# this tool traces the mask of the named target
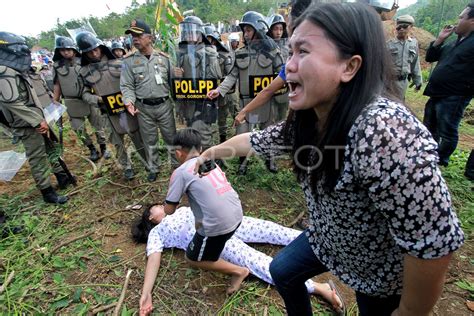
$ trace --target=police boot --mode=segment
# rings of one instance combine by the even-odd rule
[[[147,177],[147,181],[149,182],[153,182],[156,181],[157,177],[157,172],[149,172]]]
[[[267,168],[267,170],[271,172],[272,173],[276,173],[278,172],[278,168],[274,160],[272,159],[267,159],[269,160],[265,160],[265,164]]]
[[[465,171],[465,175],[469,180],[474,181],[474,150],[471,150],[468,160],[466,164]]]
[[[45,189],[40,190],[43,196],[43,200],[48,203],[61,204],[67,203],[68,199],[66,196],[62,196],[58,195],[52,187],[49,187]]]
[[[100,159],[99,154],[97,151],[97,150],[94,145],[88,145],[89,151],[90,149],[90,154],[89,159],[94,162],[99,160]]]
[[[109,159],[111,158],[111,154],[110,151],[107,150],[107,148],[106,144],[100,144],[100,148],[101,156],[105,158],[103,159]]]
[[[62,172],[58,173],[54,173],[54,174],[56,177],[58,184],[59,189],[65,189],[71,184],[73,184],[73,181],[69,178],[65,172]]]
[[[247,157],[241,157],[239,158],[240,164],[237,173],[239,175],[245,175],[247,172],[247,167],[248,162],[246,158]]]
[[[15,144],[19,143],[20,139],[18,136],[15,135],[12,137],[11,144],[15,145]]]
[[[123,173],[124,178],[129,181],[133,179],[135,175],[133,169],[129,168],[131,169],[125,169]]]

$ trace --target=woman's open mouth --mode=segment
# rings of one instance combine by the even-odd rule
[[[287,80],[287,83],[290,91],[288,95],[290,98],[296,96],[298,92],[301,88],[301,85],[297,82],[289,80]]]

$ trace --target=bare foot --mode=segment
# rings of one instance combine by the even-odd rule
[[[230,285],[227,289],[226,291],[227,295],[231,295],[240,289],[240,287],[243,281],[249,274],[249,270],[248,268],[244,268],[242,267],[240,271],[236,274],[231,277],[231,281]]]
[[[336,291],[331,289],[330,285],[327,283],[319,283],[315,282],[315,292],[311,294],[321,295],[320,296],[325,300],[331,304],[334,309],[338,311],[342,310],[343,306],[341,299],[336,293]]]

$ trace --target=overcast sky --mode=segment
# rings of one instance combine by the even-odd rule
[[[45,0],[36,1],[28,0],[1,0],[2,14],[0,18],[0,31],[6,31],[21,35],[34,36],[38,35],[42,31],[47,31],[53,28],[56,24],[59,17],[61,23],[74,19],[91,16],[102,17],[114,12],[119,13],[123,13],[126,7],[131,5],[132,0],[81,0],[77,1]],[[137,0],[140,4],[146,2],[142,0]]]
[[[50,0],[33,1],[31,0],[1,0],[2,14],[0,18],[0,31],[6,31],[21,35],[34,36],[38,35],[42,31],[47,31],[53,28],[56,24],[58,17],[62,23],[72,19],[77,19],[90,16],[102,17],[107,15],[112,12],[123,13],[126,7],[131,4],[131,0],[86,0],[72,1]],[[399,0],[399,3],[402,8],[412,3],[416,2],[416,0]],[[140,4],[146,2],[143,0],[137,0]]]

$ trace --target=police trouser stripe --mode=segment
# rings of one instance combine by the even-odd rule
[[[199,253],[197,261],[201,261],[201,260],[203,256],[206,245],[206,244],[208,237],[204,237]]]

